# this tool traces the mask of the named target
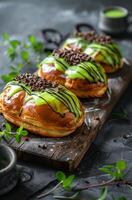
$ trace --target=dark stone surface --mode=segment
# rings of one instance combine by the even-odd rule
[[[4,32],[8,32],[13,36],[20,37],[24,37],[31,33],[38,35],[40,35],[40,30],[44,28],[56,28],[63,33],[71,32],[75,23],[80,22],[87,22],[92,24],[96,29],[98,26],[98,17],[100,9],[109,5],[117,5],[124,6],[132,12],[132,5],[131,0],[127,0],[123,1],[119,0],[115,1],[105,0],[100,1],[80,0],[81,1],[73,0],[22,0],[24,1],[16,0],[0,0],[0,35]],[[82,185],[85,180],[89,180],[89,177],[96,176],[96,178],[90,178],[90,180],[98,181],[99,172],[97,169],[101,166],[115,161],[122,158],[128,162],[128,178],[132,177],[131,167],[132,147],[132,105],[131,84],[115,109],[115,111],[119,111],[123,108],[128,112],[129,120],[114,120],[110,118],[98,135],[98,136],[91,147],[89,151],[84,158],[79,167],[75,172]],[[51,169],[47,169],[44,165],[38,165],[37,160],[32,163],[30,163],[19,161],[18,171],[21,176],[21,180],[15,189],[7,195],[0,198],[0,200],[35,200],[37,195],[45,188],[48,183],[52,184],[54,179],[55,170]],[[124,55],[128,58],[132,58],[132,38],[131,27],[129,32],[118,39],[120,43]],[[119,188],[113,187],[110,191],[110,195],[107,199],[111,199],[111,193],[115,196],[126,196],[128,200],[131,200],[132,192],[124,187]],[[99,194],[98,189],[85,192],[82,193],[81,199],[86,200],[91,199]],[[1,52],[0,57],[1,62],[0,66],[6,65],[7,61]],[[7,67],[3,68],[1,66],[0,70],[1,74],[8,71]],[[131,135],[131,136],[125,139],[124,135]],[[44,199],[51,200],[51,196]]]

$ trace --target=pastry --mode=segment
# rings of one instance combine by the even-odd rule
[[[111,73],[116,71],[123,67],[123,59],[120,51],[118,46],[117,45],[112,39],[110,36],[100,35],[98,35],[93,32],[86,32],[82,33],[77,33],[76,34],[75,38],[67,39],[63,46],[66,48],[78,48],[83,52],[91,56],[94,60],[102,65],[107,73]]]
[[[62,47],[65,48],[79,49],[83,52],[88,46],[92,41],[95,34],[95,32],[94,31],[91,31],[87,32],[83,32],[85,33],[80,32],[76,32],[74,35],[74,36],[71,37],[66,39],[67,40],[63,43]]]
[[[107,78],[103,68],[98,64],[93,61],[87,54],[81,52],[77,49],[73,50],[74,49],[68,49],[63,48],[55,50],[49,57],[48,57],[41,62],[40,65],[38,72],[39,76],[53,82],[53,83],[57,83],[63,85],[72,91],[79,97],[85,98],[86,97],[99,97],[103,95],[106,92],[107,88]]]
[[[8,83],[3,90],[0,96],[0,110],[1,112],[7,120],[18,126],[22,125],[26,129],[32,132],[43,136],[54,137],[62,137],[70,134],[74,132],[77,128],[81,126],[84,120],[84,111],[78,99],[72,92],[68,90],[63,86],[59,86],[56,84],[51,84],[50,82],[43,79],[35,75],[29,74],[25,74],[19,75],[16,79]]]

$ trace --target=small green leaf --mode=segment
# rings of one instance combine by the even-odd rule
[[[43,51],[43,43],[41,42],[36,42],[33,47],[34,51],[37,53],[42,53]]]
[[[22,50],[21,55],[22,60],[27,61],[29,60],[29,53],[27,51],[23,51]]]
[[[110,170],[114,168],[113,167],[110,169],[104,166],[104,167],[98,169],[101,171],[107,174],[111,174],[113,171]]]
[[[7,49],[7,53],[9,57],[11,60],[12,62],[17,56],[17,54],[14,48],[10,47],[8,48]]]
[[[108,192],[108,191],[107,187],[103,187],[105,188],[102,188],[100,195],[101,196],[97,199],[100,200],[106,200]]]
[[[29,49],[30,47],[30,45],[25,43],[23,43],[23,47],[26,49]]]
[[[61,171],[59,171],[56,173],[56,177],[59,182],[61,182],[65,180],[66,179],[66,175]]]
[[[34,35],[29,35],[29,37],[28,37],[31,44],[34,45],[36,43],[36,39]]]
[[[21,142],[21,138],[20,135],[16,134],[15,137],[16,140],[19,144]]]
[[[2,34],[3,39],[5,40],[9,40],[10,39],[10,35],[9,34],[5,32],[5,33]]]
[[[116,167],[117,169],[122,171],[126,169],[127,165],[125,161],[124,160],[120,160],[116,162]]]
[[[12,40],[11,39],[10,44],[13,48],[15,48],[20,45],[20,41],[16,40]]]
[[[63,186],[66,190],[66,188],[70,188],[70,187],[72,184],[75,178],[75,176],[73,175],[71,175],[63,181]]]
[[[23,126],[21,126],[17,129],[15,137],[18,143],[20,143],[21,142],[21,138],[28,135],[28,131],[24,130],[23,131]]]
[[[3,82],[7,83],[12,80],[18,75],[17,71],[13,71],[8,74],[5,74],[1,76],[1,78],[3,81]]]
[[[24,137],[28,135],[28,131],[27,130],[23,130],[22,133],[23,138]]]
[[[5,129],[7,132],[11,132],[11,125],[10,124],[6,122],[5,125]]]
[[[120,197],[116,200],[127,200],[126,197]]]

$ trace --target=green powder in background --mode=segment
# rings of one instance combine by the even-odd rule
[[[123,10],[119,9],[110,9],[106,11],[105,10],[105,14],[107,17],[114,18],[119,18],[125,16],[126,14]]]

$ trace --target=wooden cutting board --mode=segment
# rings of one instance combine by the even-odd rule
[[[35,162],[41,161],[44,165],[47,164],[52,167],[56,167],[62,169],[67,169],[71,171],[75,169],[79,164],[85,154],[88,150],[93,141],[97,135],[100,129],[108,117],[113,108],[120,98],[129,84],[132,80],[132,64],[129,63],[125,64],[123,69],[113,75],[109,76],[109,93],[100,99],[88,100],[83,100],[82,102],[85,107],[86,111],[85,123],[81,127],[76,130],[74,134],[63,138],[56,138],[56,139],[37,136],[29,133],[27,142],[24,138],[20,145],[13,139],[8,141],[9,146],[16,150],[18,154],[18,158],[23,159],[31,160]],[[1,115],[1,123],[4,119]],[[95,106],[95,111],[91,110]]]

